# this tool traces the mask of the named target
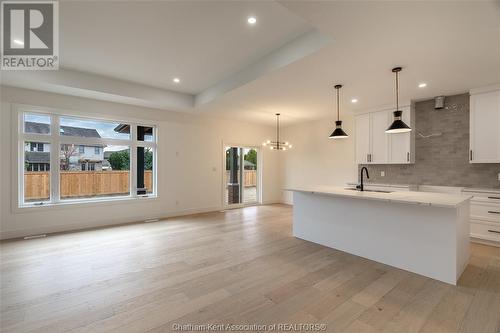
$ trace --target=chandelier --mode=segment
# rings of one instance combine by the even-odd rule
[[[264,145],[262,146],[268,147],[272,150],[282,150],[284,151],[292,148],[292,145],[288,142],[286,142],[280,141],[280,128],[279,121],[280,113],[276,113],[276,129],[277,127],[276,134],[276,141],[268,140],[262,144]]]

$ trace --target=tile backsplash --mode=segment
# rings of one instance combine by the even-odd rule
[[[368,167],[370,176],[369,183],[408,184],[426,185],[500,188],[500,182],[497,177],[500,172],[500,164],[469,164],[469,93],[445,97],[445,109],[434,110],[434,99],[419,102],[415,103],[415,163],[408,165],[359,165]],[[425,136],[433,134],[442,133],[440,136],[422,137],[419,133]],[[381,171],[385,171],[385,176],[381,176]]]

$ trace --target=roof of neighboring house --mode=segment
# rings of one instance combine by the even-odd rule
[[[255,168],[255,164],[247,160],[244,160],[244,167],[247,168]]]
[[[96,129],[92,129],[76,127],[68,126],[61,126],[61,135],[70,136],[97,138],[102,138],[99,134]],[[46,134],[50,133],[50,125],[48,124],[32,122],[25,122],[25,132],[29,133]]]
[[[36,152],[26,151],[25,154],[25,161],[29,163],[50,163],[50,153],[48,152]]]

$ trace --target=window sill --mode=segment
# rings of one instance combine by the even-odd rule
[[[145,196],[133,197],[129,196],[125,197],[109,198],[86,200],[66,200],[56,203],[44,203],[43,205],[25,204],[14,208],[14,212],[20,213],[29,212],[38,212],[44,210],[71,209],[82,207],[102,206],[106,206],[119,205],[125,203],[137,203],[147,201],[155,201],[160,198],[156,195],[151,195],[149,196]]]

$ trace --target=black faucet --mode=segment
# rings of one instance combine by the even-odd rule
[[[360,172],[360,176],[361,182],[360,184],[356,186],[356,190],[357,189],[361,191],[364,191],[363,176],[363,171],[367,171],[366,172],[367,179],[371,178],[369,176],[368,169],[366,167],[362,167]]]

